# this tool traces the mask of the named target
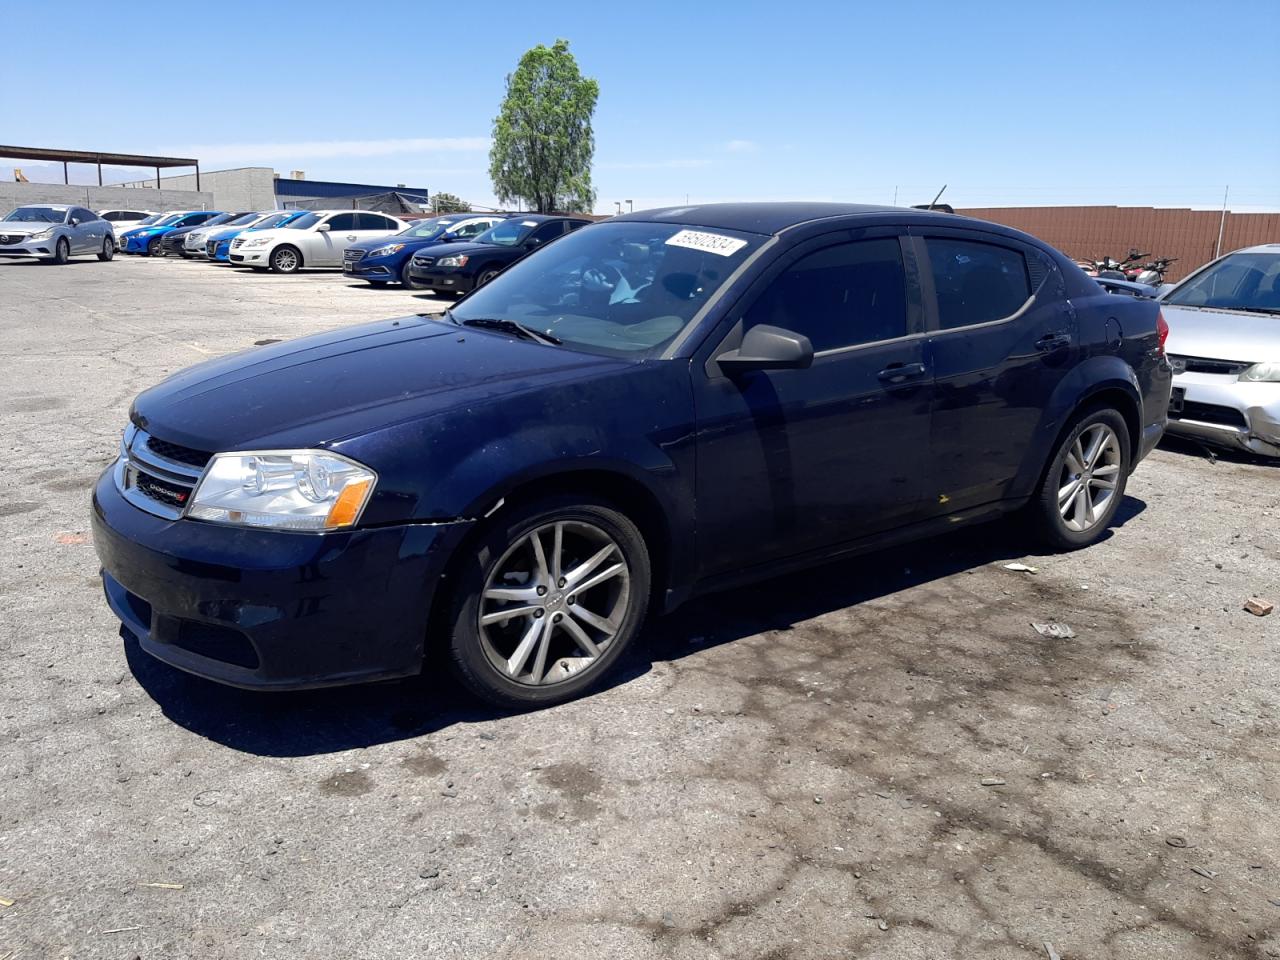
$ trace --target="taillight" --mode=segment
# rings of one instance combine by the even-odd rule
[[[1156,329],[1158,336],[1158,355],[1164,355],[1166,342],[1169,334],[1169,327],[1163,316],[1163,312],[1158,309]]]

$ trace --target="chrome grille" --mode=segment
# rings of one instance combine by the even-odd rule
[[[429,256],[415,255],[412,259],[413,265],[419,267],[427,267],[432,265],[435,261],[435,257]]]
[[[246,241],[246,239],[238,237],[233,240],[231,245],[231,249],[239,249]]]
[[[345,262],[350,263],[357,262],[365,257],[367,251],[352,249],[347,249],[344,253],[344,258]]]
[[[131,426],[126,432],[121,445],[121,452],[115,467],[115,482],[122,495],[135,506],[151,514],[169,519],[177,519],[182,515],[203,472],[203,466],[212,455],[151,437],[146,431]]]
[[[0,234],[0,244],[8,245],[21,243],[26,239],[25,235],[10,235]]]
[[[1169,358],[1175,373],[1189,372],[1236,376],[1251,366],[1251,363],[1170,354]]]

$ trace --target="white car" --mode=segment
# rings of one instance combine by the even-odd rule
[[[152,211],[132,209],[112,209],[98,211],[99,216],[111,224],[114,234],[118,237],[120,233],[138,226],[149,224],[160,218],[161,214]]]
[[[235,265],[291,273],[303,268],[342,268],[345,248],[359,241],[390,236],[407,228],[408,223],[390,215],[371,211],[331,210],[310,212],[282,227],[243,234],[232,241],[229,260]]]

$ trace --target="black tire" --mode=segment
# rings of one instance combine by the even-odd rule
[[[1047,544],[1056,550],[1075,550],[1091,545],[1105,534],[1122,500],[1132,462],[1131,443],[1128,427],[1122,414],[1113,408],[1094,408],[1080,416],[1060,441],[1044,473],[1040,487],[1029,506],[1038,533]],[[1108,428],[1115,439],[1114,457],[1106,450],[1099,450],[1091,463],[1086,459],[1084,473],[1075,473],[1076,445],[1086,433],[1091,439],[1100,435],[1098,427]],[[1114,489],[1098,491],[1109,494],[1100,510],[1092,509],[1093,484],[1114,476]],[[1060,493],[1073,485],[1076,492],[1072,499],[1070,521],[1064,517],[1064,508],[1060,506]],[[1079,499],[1079,480],[1083,476],[1090,502],[1086,508]],[[1095,518],[1082,529],[1073,529],[1071,523],[1083,525],[1078,518],[1084,509]]]
[[[274,249],[270,256],[269,264],[272,271],[278,273],[295,273],[303,267],[303,261],[301,253],[297,248],[290,245],[284,244]]]
[[[55,250],[53,258],[46,262],[56,265],[64,265],[69,261],[70,253],[69,243],[65,237],[58,239],[55,245]]]
[[[400,283],[407,289],[417,290],[424,289],[424,285],[410,276],[410,260],[406,260],[400,272]]]
[[[487,267],[480,272],[475,283],[476,288],[483,286],[489,282],[501,272],[501,268],[491,267]]]
[[[503,708],[525,708],[546,706],[578,697],[606,677],[638,633],[644,621],[650,593],[650,563],[648,550],[640,531],[630,519],[607,502],[585,497],[562,496],[540,500],[500,512],[473,537],[464,543],[453,571],[454,587],[446,600],[450,668],[471,691],[486,701]],[[481,596],[490,575],[501,560],[532,532],[557,521],[588,524],[612,538],[630,573],[625,609],[616,633],[591,664],[562,680],[539,686],[514,680],[496,667],[481,635],[479,621]],[[565,629],[553,626],[568,614],[556,613],[549,617],[539,617],[550,627],[547,656],[544,677],[566,661],[550,647],[571,642]],[[546,603],[568,603],[556,599],[560,592],[554,585]]]
[[[157,236],[150,239],[147,244],[146,255],[150,257],[164,256],[161,246],[162,238]]]
[[[103,262],[107,262],[113,259],[115,252],[115,245],[112,237],[108,236],[104,238],[102,250],[97,255],[98,259]]]

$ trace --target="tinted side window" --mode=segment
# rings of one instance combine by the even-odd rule
[[[565,229],[563,221],[554,221],[545,224],[534,230],[529,239],[538,241],[542,243],[548,242],[562,235]]]
[[[472,237],[487,230],[495,221],[477,221],[476,223],[463,225],[463,226],[454,231],[455,235],[463,237]]]
[[[380,214],[374,213],[364,212],[356,214],[358,225],[358,229],[365,230],[387,230],[398,229],[396,224]]]
[[[589,221],[568,221],[568,232],[574,231],[588,225]]]
[[[129,219],[124,212],[110,211],[102,217],[108,221],[123,221]]]
[[[331,231],[335,232],[342,231],[351,231],[357,229],[357,217],[355,213],[346,213],[333,216],[328,222],[330,226]]]
[[[979,242],[929,237],[926,242],[936,291],[940,328],[948,329],[998,320],[1013,314],[1025,303],[1031,292],[1025,259],[1021,253],[1010,248]]]
[[[908,333],[906,279],[899,242],[895,237],[838,244],[803,256],[777,277],[751,307],[745,317],[747,328],[764,323],[807,335],[816,352],[901,337]]]

